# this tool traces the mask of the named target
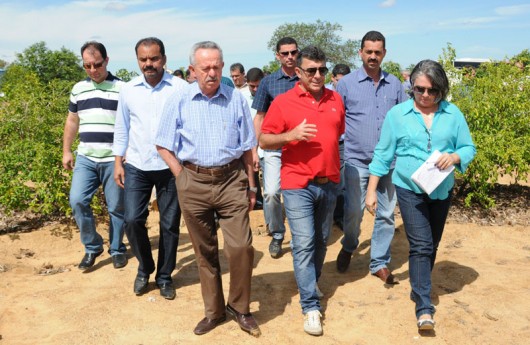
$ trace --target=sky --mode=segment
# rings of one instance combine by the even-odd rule
[[[114,1],[96,0],[0,0],[0,58],[11,63],[25,49],[37,42],[44,41],[49,49],[56,50],[64,47],[79,55],[80,45],[89,40],[97,40],[105,45],[110,59],[108,68],[112,73],[121,68],[139,72],[135,57],[134,46],[139,39],[150,36],[158,37],[165,43],[168,69],[187,67],[189,63],[189,50],[195,42],[207,40],[216,41],[223,49],[225,65],[224,74],[229,75],[228,68],[232,63],[241,62],[247,69],[266,66],[274,57],[267,44],[276,28],[285,23],[314,23],[318,19],[342,25],[342,31],[337,33],[344,39],[360,40],[367,31],[374,30],[380,31],[386,37],[387,61],[391,60],[405,67],[427,58],[437,60],[449,42],[454,47],[458,58],[486,58],[501,60],[519,53],[524,49],[530,49],[530,2],[519,0],[455,0],[435,1],[403,0],[347,0],[315,1],[241,0],[118,0]]]

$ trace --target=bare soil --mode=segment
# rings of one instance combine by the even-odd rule
[[[46,224],[34,231],[24,231],[24,226],[5,227],[0,239],[0,344],[234,344],[475,344],[527,344],[530,337],[530,237],[527,208],[512,212],[519,215],[517,222],[497,224],[497,217],[511,217],[511,213],[496,215],[482,224],[483,215],[476,214],[466,220],[455,206],[446,228],[433,274],[433,301],[437,308],[435,333],[419,334],[415,323],[414,306],[409,298],[410,288],[408,276],[408,246],[402,222],[398,214],[390,267],[401,283],[390,288],[368,273],[371,229],[374,219],[367,213],[363,222],[360,249],[354,254],[349,270],[342,275],[336,272],[336,257],[340,249],[341,230],[334,227],[322,276],[319,285],[325,296],[322,301],[324,333],[323,337],[312,337],[303,332],[303,322],[293,270],[288,233],[283,248],[285,253],[280,259],[272,259],[268,253],[269,238],[265,232],[262,211],[252,211],[251,218],[256,252],[251,310],[261,326],[262,337],[254,338],[240,330],[234,320],[230,320],[206,335],[197,336],[191,331],[204,315],[196,264],[187,229],[182,227],[174,281],[177,287],[177,298],[171,302],[162,298],[152,281],[145,295],[137,297],[131,291],[137,267],[137,260],[130,255],[128,266],[114,270],[109,254],[104,253],[89,272],[81,272],[77,266],[84,253],[76,226],[57,223]],[[155,249],[158,242],[158,213],[152,212],[149,219],[151,240]],[[222,258],[224,287],[226,296],[229,280],[226,261]],[[100,228],[102,235],[106,232],[104,223]],[[522,214],[526,214],[526,220],[520,220]]]

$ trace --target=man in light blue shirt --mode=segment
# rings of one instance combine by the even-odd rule
[[[380,67],[386,53],[384,36],[380,32],[370,31],[362,39],[359,53],[364,65],[359,69],[343,77],[337,84],[337,90],[343,98],[346,111],[345,150],[344,154],[345,164],[344,174],[346,191],[345,196],[342,248],[337,258],[337,270],[344,273],[349,266],[352,254],[359,244],[360,227],[364,213],[366,191],[369,175],[368,166],[372,159],[374,149],[379,139],[383,122],[388,111],[395,105],[408,99],[398,78],[384,71]],[[391,172],[381,178],[377,189],[378,197],[378,207],[371,242],[371,251],[370,272],[388,284],[393,284],[397,282],[387,267],[390,261],[390,245],[395,231],[394,218],[394,211],[396,203],[395,189],[392,183]]]
[[[222,51],[216,43],[207,41],[194,44],[190,56],[190,68],[197,77],[197,82],[193,84],[182,94],[175,94],[169,101],[163,113],[155,143],[160,154],[176,177],[179,200],[194,250],[198,267],[205,310],[205,316],[193,330],[196,335],[206,334],[225,321],[227,312],[233,316],[241,329],[255,336],[260,334],[259,326],[250,312],[250,297],[254,252],[248,214],[255,202],[256,187],[254,182],[252,149],[257,145],[248,104],[240,92],[221,83],[222,69],[224,65]],[[230,285],[226,306],[222,286],[217,233],[215,223],[215,213],[218,217],[224,240],[224,252],[228,262],[230,274]]]
[[[167,299],[172,299],[176,296],[171,276],[176,264],[176,253],[179,237],[180,214],[174,177],[165,162],[158,154],[154,143],[162,111],[167,99],[175,92],[181,92],[189,86],[185,81],[171,75],[164,70],[166,59],[164,45],[159,39],[151,37],[140,40],[135,47],[138,64],[143,74],[128,82],[123,88],[119,98],[115,129],[113,151],[115,158],[114,178],[117,184],[124,189],[125,211],[125,231],[134,254],[139,262],[137,275],[134,284],[134,294],[140,295],[147,291],[149,277],[155,270],[146,223],[149,212],[148,205],[153,187],[156,188],[157,200],[160,216],[159,251],[155,279],[160,291],[161,296]]]

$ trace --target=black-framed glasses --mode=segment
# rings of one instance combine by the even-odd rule
[[[279,52],[279,54],[285,57],[289,56],[290,55],[294,56],[298,54],[299,51],[297,50],[291,50],[293,51],[289,51]]]
[[[438,95],[440,91],[438,89],[434,88],[428,88],[419,86],[415,86],[414,85],[413,90],[414,93],[422,95],[427,91],[428,95],[431,96],[436,96]]]
[[[83,67],[88,70],[90,70],[92,68],[96,69],[101,68],[104,64],[105,61],[104,60],[98,63],[91,64],[83,63]]]
[[[301,70],[309,77],[313,77],[316,73],[318,71],[321,76],[325,76],[328,72],[330,70],[326,67],[325,66],[321,67],[312,67],[305,69],[298,67]]]

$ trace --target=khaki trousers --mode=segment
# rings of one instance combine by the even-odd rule
[[[213,176],[191,170],[185,167],[176,179],[179,202],[185,220],[195,253],[198,266],[202,295],[205,308],[205,316],[211,319],[215,319],[225,315],[225,302],[222,288],[221,271],[219,260],[217,231],[213,214],[217,213],[224,240],[224,253],[229,263],[230,281],[229,293],[227,302],[239,312],[244,314],[249,313],[251,282],[254,254],[248,213],[249,201],[247,195],[248,178],[241,163],[236,165],[221,176]]]

